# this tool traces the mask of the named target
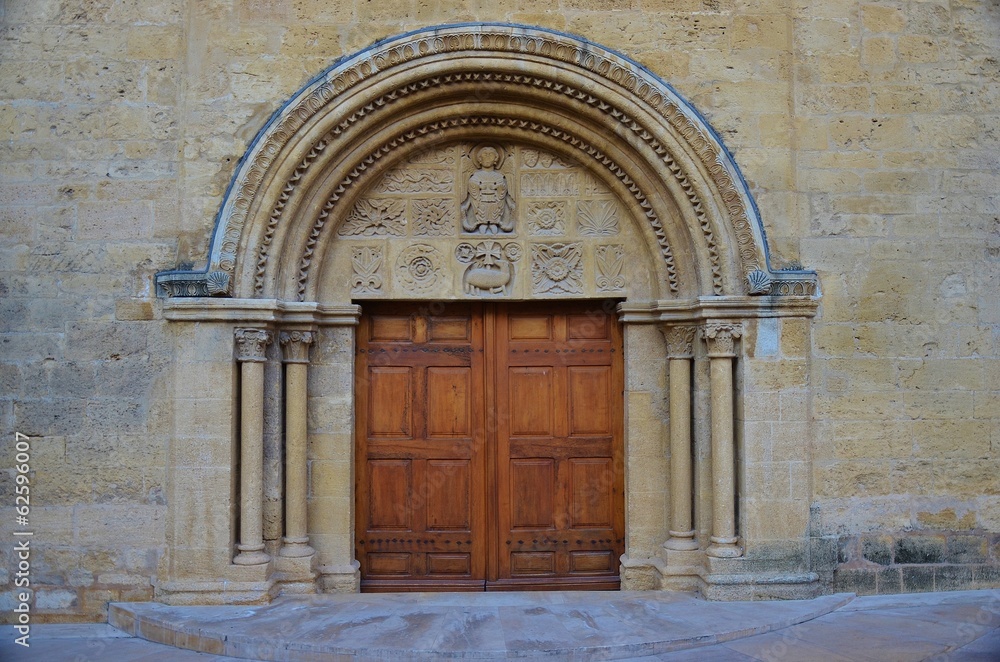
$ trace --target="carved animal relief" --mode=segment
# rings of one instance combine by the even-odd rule
[[[509,294],[514,275],[513,263],[520,259],[521,249],[517,243],[508,243],[504,245],[496,241],[489,240],[477,243],[460,243],[456,249],[456,259],[460,262],[469,264],[463,275],[463,289],[465,293],[479,296],[489,294],[498,295]]]

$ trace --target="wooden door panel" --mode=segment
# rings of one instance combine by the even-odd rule
[[[576,366],[567,367],[569,391],[569,435],[612,435],[613,425],[611,414],[612,392],[611,375],[611,366]]]
[[[508,375],[509,393],[509,426],[511,435],[522,436],[550,436],[554,435],[553,418],[553,397],[554,391],[553,372],[549,366],[510,369]]]
[[[613,317],[601,311],[586,311],[578,304],[548,304],[544,315],[534,310],[523,312],[513,305],[497,310],[495,363],[497,408],[498,528],[497,557],[492,563],[487,589],[560,588],[616,588],[619,583],[617,565],[624,548],[624,486],[621,474],[622,402],[621,338]]]
[[[368,462],[368,473],[369,478],[368,491],[372,496],[369,500],[369,526],[372,530],[389,531],[411,531],[413,510],[411,503],[412,489],[412,461],[404,459],[392,459],[390,460],[372,460]]]
[[[623,550],[622,405],[621,336],[613,316],[573,303],[528,304],[466,303],[428,305],[367,303],[358,334],[357,376],[356,553],[361,565],[363,590],[496,590],[546,588],[618,588],[618,559]]]
[[[425,486],[427,518],[426,531],[470,531],[472,526],[473,505],[475,501],[472,492],[472,469],[470,460],[427,460],[425,474]]]
[[[612,501],[613,485],[612,458],[573,458],[569,460],[570,474],[569,507],[569,526],[574,529],[585,528],[609,529],[613,527],[613,505]]]
[[[395,366],[374,366],[369,369],[367,381],[369,385],[368,436],[373,437],[412,437],[413,423],[412,418],[414,394],[412,374],[412,368]]]
[[[427,438],[446,437],[470,437],[472,433],[472,371],[470,367],[428,367],[425,372],[426,380],[425,388],[426,398],[425,408],[426,414]]]
[[[357,385],[357,492],[356,553],[361,565],[363,590],[483,590],[486,562],[485,424],[483,333],[481,305],[455,303],[429,313],[417,305],[367,304],[358,333],[357,374],[368,376]]]
[[[515,531],[523,529],[542,530],[554,528],[556,481],[556,466],[554,460],[549,458],[517,459],[511,458],[509,462],[510,482],[510,493],[519,497],[510,500],[510,530]]]

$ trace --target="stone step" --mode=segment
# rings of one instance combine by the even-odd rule
[[[813,619],[849,604],[854,594],[838,594],[807,600],[730,603],[707,601],[686,592],[565,592],[469,593],[328,594],[282,597],[267,605],[174,606],[157,603],[113,603],[109,610],[109,622],[126,633],[171,646],[214,654],[260,660],[291,661],[345,658],[364,660],[504,659],[510,657],[544,657],[571,660],[619,659],[644,656],[715,644],[769,632]]]

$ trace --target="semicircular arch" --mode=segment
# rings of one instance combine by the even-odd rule
[[[487,137],[543,146],[572,158],[608,183],[632,215],[648,224],[641,233],[661,262],[654,265],[661,298],[754,293],[748,277],[759,271],[770,277],[764,231],[754,203],[732,157],[704,119],[666,83],[628,58],[579,38],[538,28],[502,24],[465,24],[426,29],[388,39],[336,64],[303,88],[278,111],[256,137],[238,167],[217,217],[206,272],[229,294],[241,298],[315,299],[317,263],[332,232],[348,212],[350,203],[375,175],[410,153],[436,141]]]

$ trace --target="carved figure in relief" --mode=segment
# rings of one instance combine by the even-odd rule
[[[461,262],[470,264],[463,276],[463,288],[466,293],[475,295],[492,294],[508,294],[514,276],[513,263],[519,259],[521,254],[520,246],[515,243],[509,243],[504,246],[495,241],[484,241],[475,245],[464,242],[456,246],[456,258]]]
[[[461,206],[462,214],[462,227],[467,232],[476,232],[484,234],[512,233],[514,226],[514,200],[510,194],[507,180],[504,174],[497,169],[502,166],[502,153],[491,145],[485,145],[473,151],[473,160],[478,168],[470,177],[468,185],[468,193]]]

